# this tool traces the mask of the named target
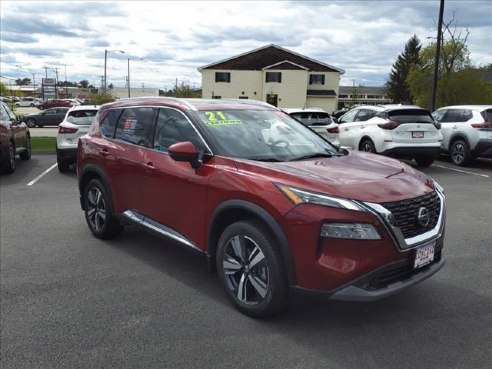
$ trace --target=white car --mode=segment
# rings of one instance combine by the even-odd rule
[[[437,110],[432,114],[435,120],[441,124],[441,128],[443,139],[441,147],[444,153],[449,153],[453,163],[459,166],[463,166],[470,162],[472,158],[481,157],[492,157],[492,105],[464,105],[460,106],[453,106],[443,107]]]
[[[24,97],[26,98],[22,98],[14,104],[17,107],[37,107],[42,101],[42,99],[30,97]]]
[[[63,121],[59,125],[56,147],[57,155],[57,164],[60,172],[67,172],[71,164],[76,162],[77,154],[77,149],[78,139],[87,133],[92,122],[98,111],[100,106],[94,105],[77,105],[69,109]]]
[[[442,135],[439,128],[439,124],[435,122],[429,111],[417,106],[409,105],[380,105],[376,106],[360,106],[350,110],[339,119],[340,129],[339,141],[341,146],[348,146],[358,150],[380,154],[399,158],[414,159],[419,166],[430,166],[441,149]]]
[[[281,109],[286,113],[314,131],[334,145],[339,145],[339,127],[337,123],[335,123],[328,113],[322,109],[318,108],[294,109],[287,108],[289,109]]]

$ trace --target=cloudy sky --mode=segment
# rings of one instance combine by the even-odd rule
[[[416,33],[424,46],[433,41],[427,37],[436,37],[439,8],[439,0],[361,1],[170,1],[36,1],[4,0],[0,3],[1,17],[1,75],[4,82],[11,78],[32,78],[33,73],[37,82],[47,73],[48,77],[55,77],[57,67],[59,80],[79,81],[85,79],[96,86],[100,86],[104,68],[104,50],[109,50],[107,62],[107,80],[116,86],[125,87],[129,57],[132,87],[155,87],[163,89],[171,88],[176,79],[201,87],[201,75],[196,68],[215,62],[270,44],[274,44],[345,70],[341,85],[379,86],[385,83],[392,65],[410,37]],[[492,0],[445,0],[444,21],[450,21],[454,15],[457,34],[469,29],[468,44],[473,64],[480,65],[492,63]]]

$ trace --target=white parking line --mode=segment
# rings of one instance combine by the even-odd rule
[[[459,172],[467,174],[476,175],[474,176],[479,176],[487,178],[490,178],[490,176],[483,174],[467,171],[462,170],[454,168],[443,166],[435,164],[432,164],[432,166],[436,166],[437,167],[442,168]]]
[[[50,167],[35,178],[27,184],[27,186],[31,186],[33,185],[49,172],[57,166],[57,162]]]

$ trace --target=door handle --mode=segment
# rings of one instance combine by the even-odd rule
[[[106,149],[102,149],[100,152],[101,155],[104,156],[108,156],[110,154],[108,150]]]
[[[346,128],[343,130],[348,131],[349,131],[349,128]]]
[[[148,162],[144,164],[144,167],[148,170],[154,170],[156,169],[153,163],[152,162]]]

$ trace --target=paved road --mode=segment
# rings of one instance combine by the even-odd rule
[[[30,162],[20,162],[14,175],[1,176],[1,234],[1,368],[225,368],[339,368],[410,369],[419,368],[474,369],[490,367],[492,360],[492,252],[492,167],[489,161],[482,161],[464,171],[443,160],[424,170],[445,187],[448,200],[448,215],[445,254],[447,265],[432,278],[394,297],[374,303],[350,303],[332,302],[317,296],[294,295],[291,308],[286,314],[270,320],[256,320],[243,316],[230,305],[215,275],[207,273],[204,259],[185,249],[133,229],[127,229],[118,240],[104,242],[91,236],[79,206],[75,172],[61,175],[54,169],[32,182],[56,162],[54,155],[34,155]]]

